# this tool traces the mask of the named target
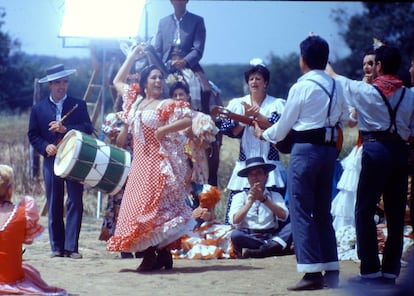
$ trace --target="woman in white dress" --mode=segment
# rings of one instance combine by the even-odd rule
[[[262,157],[266,163],[276,164],[276,169],[270,173],[266,187],[270,190],[279,192],[284,196],[286,191],[285,187],[286,181],[286,170],[279,157],[279,153],[272,143],[261,140],[254,136],[254,127],[229,119],[223,119],[220,125],[220,129],[222,133],[230,137],[240,139],[239,156],[235,164],[231,177],[227,186],[229,190],[229,196],[225,220],[228,224],[228,212],[230,208],[233,196],[239,192],[249,189],[248,179],[237,176],[237,172],[245,167],[245,160],[254,157]],[[231,99],[226,109],[234,113],[247,116],[253,118],[261,124],[263,129],[270,126],[278,120],[284,108],[285,100],[280,98],[273,97],[267,94],[266,88],[269,82],[270,74],[269,70],[262,63],[251,66],[244,74],[244,77],[249,89],[249,94],[243,97]]]

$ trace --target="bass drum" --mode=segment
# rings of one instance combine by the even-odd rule
[[[61,141],[59,145],[54,164],[54,171],[57,176],[70,179],[90,186],[110,195],[114,195],[122,188],[126,181],[129,171],[131,163],[131,156],[129,152],[123,149],[108,144],[81,132],[76,130],[70,130]]]

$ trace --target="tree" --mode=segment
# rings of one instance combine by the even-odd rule
[[[22,60],[22,56],[20,52],[20,43],[17,39],[13,39],[7,34],[1,31],[2,27],[5,23],[3,19],[6,15],[6,10],[2,7],[0,7],[0,110],[11,109],[13,106],[13,99],[24,91],[24,82],[25,84],[24,73],[21,72],[19,67]]]
[[[414,52],[414,3],[390,2],[381,3],[377,2],[363,2],[364,10],[362,14],[352,16],[350,18],[341,11],[334,11],[335,19],[340,28],[344,28],[340,34],[353,53],[347,58],[335,65],[341,72],[350,77],[356,79],[360,79],[363,75],[361,65],[364,53],[367,49],[372,48],[373,42],[373,38],[377,38],[400,49],[402,57],[402,64],[400,72],[400,76],[408,85],[409,79],[408,71],[411,56]]]
[[[207,65],[203,67],[209,80],[216,84],[221,90],[221,97],[223,102],[227,101],[232,98],[237,97],[243,96],[244,94],[243,85],[244,87],[244,71],[247,69],[248,65]]]
[[[285,57],[278,57],[271,54],[269,59],[268,68],[271,74],[269,84],[267,91],[270,95],[277,97],[283,98],[287,98],[289,89],[297,80],[301,75],[301,71],[299,65],[299,56],[297,53],[293,53]]]

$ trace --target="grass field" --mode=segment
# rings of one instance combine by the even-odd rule
[[[32,177],[30,161],[30,157],[31,151],[27,136],[27,131],[29,119],[29,113],[18,116],[14,115],[2,115],[0,121],[0,163],[11,165],[15,171],[15,196],[32,195],[37,199],[39,206],[43,205],[45,200],[44,195],[44,190],[41,169],[38,177]],[[216,216],[222,221],[225,214],[228,193],[225,188],[232,171],[235,161],[238,156],[239,143],[237,139],[231,139],[225,136],[223,136],[223,143],[220,154],[219,179],[218,187],[222,192],[222,198],[216,209]],[[96,216],[97,204],[97,194],[96,190],[86,188],[84,198],[85,215]],[[340,158],[346,156],[352,148],[356,141],[357,136],[356,129],[345,129],[344,134],[344,143]],[[282,161],[287,165],[289,160],[287,155],[281,154]],[[102,204],[103,207],[107,204],[103,195]]]

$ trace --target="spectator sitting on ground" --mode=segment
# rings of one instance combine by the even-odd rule
[[[234,195],[229,214],[230,223],[237,227],[231,234],[231,239],[236,252],[240,258],[261,258],[285,254],[290,248],[292,240],[291,226],[288,222],[281,227],[281,224],[288,219],[289,212],[281,193],[270,191],[265,187],[269,172],[276,168],[275,164],[266,163],[262,157],[254,157],[246,160],[246,167],[238,172],[238,176],[243,177],[247,177],[250,185],[250,189]]]

